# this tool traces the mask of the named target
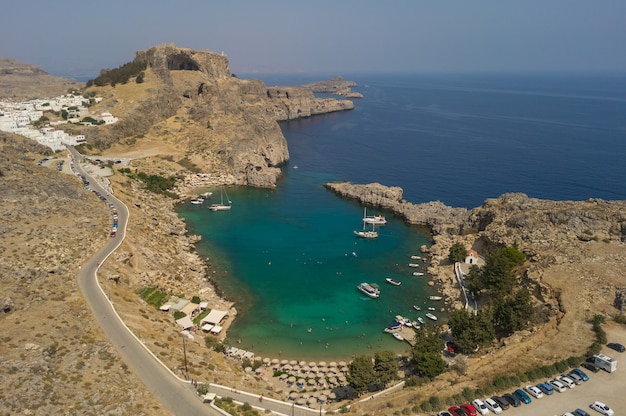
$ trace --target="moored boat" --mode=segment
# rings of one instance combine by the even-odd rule
[[[190,203],[194,205],[201,205],[204,201],[204,199],[202,198],[196,198],[198,199],[191,200]]]
[[[404,339],[399,333],[395,332],[392,334],[395,339],[400,341],[404,341]]]
[[[434,314],[430,313],[426,313],[425,316],[430,319],[434,321],[438,320],[437,319],[437,318]]]
[[[212,211],[221,211],[230,210],[232,206],[232,202],[231,202],[226,193],[226,196],[227,204],[224,204],[224,195],[226,192],[223,187],[220,190],[220,203],[215,203],[210,205],[209,208]]]
[[[430,297],[429,295],[429,299],[434,301],[438,301],[443,299],[442,296],[435,296],[431,295]]]
[[[420,311],[421,309],[422,308],[416,305],[413,305],[413,309],[417,310],[415,311]]]
[[[378,232],[374,231],[365,231],[367,230],[359,231],[355,230],[354,233],[357,237],[368,239],[371,239],[379,237],[378,236]]]
[[[422,272],[413,272],[412,274],[415,276],[422,276],[425,274]]]
[[[415,268],[419,267],[419,264],[415,263],[409,263],[408,266],[411,267]]]
[[[420,324],[424,324],[424,319],[422,317],[418,317],[417,319]]]
[[[368,224],[385,225],[387,221],[385,217],[380,215],[368,216],[366,211],[366,207],[365,207],[362,221]]]
[[[385,279],[387,282],[393,285],[397,286],[401,285],[401,282],[392,278],[389,278],[389,277]]]
[[[378,298],[380,295],[380,290],[365,282],[363,282],[357,286],[357,289],[364,294],[372,298]]]
[[[410,258],[413,259],[417,260],[421,259],[421,257],[416,255],[411,255]]]

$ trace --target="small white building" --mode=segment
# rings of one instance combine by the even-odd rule
[[[477,264],[478,260],[479,257],[477,252],[475,250],[471,249],[467,251],[467,255],[465,259],[465,263],[468,264]]]

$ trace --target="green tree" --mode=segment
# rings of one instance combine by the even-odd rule
[[[379,351],[375,353],[374,360],[374,369],[377,375],[379,381],[385,385],[391,381],[397,378],[397,374],[399,369],[398,362],[396,358],[394,353],[390,351]]]
[[[451,313],[448,324],[457,346],[465,353],[470,353],[478,347],[484,346],[490,344],[495,337],[495,332],[490,313],[488,309],[478,311],[477,315],[473,315],[463,310],[457,310]]]
[[[373,384],[377,379],[377,377],[371,357],[366,355],[358,356],[349,364],[349,371],[347,376],[347,380],[351,387],[359,394],[360,394],[368,390],[369,386]]]
[[[464,261],[467,255],[467,250],[463,244],[459,242],[455,242],[450,248],[448,257],[451,262],[460,262]]]
[[[526,288],[520,288],[511,296],[507,296],[495,302],[494,315],[494,323],[496,327],[506,335],[524,329],[533,316],[534,310],[531,299],[530,294]]]
[[[439,327],[435,326],[433,327],[422,327],[415,339],[415,343],[411,350],[413,362],[414,362],[420,375],[433,378],[446,371],[446,363],[443,359],[442,355],[443,347],[443,341],[440,335],[441,331]]]

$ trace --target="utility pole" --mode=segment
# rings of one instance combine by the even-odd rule
[[[188,374],[187,360],[186,353],[185,335],[181,333],[183,342],[184,360],[185,372],[185,376],[187,380],[189,379]]]

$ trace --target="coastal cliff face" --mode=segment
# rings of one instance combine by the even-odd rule
[[[352,101],[316,98],[310,90],[296,87],[276,87],[268,89],[261,80],[240,80],[230,73],[227,57],[208,51],[196,51],[168,45],[162,45],[137,53],[134,62],[145,64],[146,68],[142,83],[130,82],[112,87],[92,87],[97,94],[106,98],[94,110],[109,111],[121,120],[116,124],[94,128],[73,127],[73,131],[83,133],[90,144],[109,153],[145,152],[149,149],[165,158],[186,161],[182,164],[160,162],[158,167],[149,161],[138,166],[143,170],[154,169],[175,173],[188,171],[205,173],[216,177],[230,176],[238,184],[259,187],[273,187],[280,176],[280,165],[289,160],[288,148],[277,121],[287,120],[354,108]]]

